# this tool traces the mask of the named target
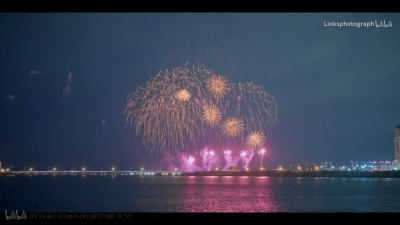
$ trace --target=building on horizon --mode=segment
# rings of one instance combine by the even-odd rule
[[[398,124],[398,126],[396,128],[396,135],[394,141],[394,159],[393,163],[394,169],[399,170],[400,170],[400,124]]]

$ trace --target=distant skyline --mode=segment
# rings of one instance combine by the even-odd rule
[[[123,137],[134,137],[134,133],[129,133],[121,127],[125,118],[122,112],[127,105],[127,96],[138,88],[142,87],[162,69],[170,67],[171,52],[189,47],[188,53],[180,52],[173,63],[182,66],[186,55],[195,66],[202,63],[224,75],[233,82],[252,82],[264,87],[267,93],[273,95],[278,106],[278,124],[272,127],[272,136],[266,139],[263,165],[269,169],[281,167],[289,168],[290,164],[301,165],[325,162],[336,164],[349,164],[353,162],[394,160],[393,143],[396,127],[400,122],[400,55],[398,43],[400,18],[400,13],[0,13],[0,113],[0,161],[3,167],[48,169],[56,167],[66,169],[86,167],[90,170],[113,167],[137,170],[142,167],[156,169],[165,166],[166,160],[160,155],[151,155],[141,144],[140,136],[136,137],[136,142]],[[392,27],[362,26],[333,26],[331,22],[344,22],[363,23],[379,21],[391,22]],[[212,59],[212,55],[195,55],[201,42],[201,50],[215,46],[221,54],[218,59]],[[256,152],[249,168],[259,169],[260,159]],[[223,164],[222,149],[214,149]],[[239,156],[240,152],[236,151],[232,155]]]

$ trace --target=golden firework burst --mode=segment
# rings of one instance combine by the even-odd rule
[[[219,124],[219,123],[221,119],[221,113],[219,109],[215,106],[212,105],[204,109],[203,114],[203,119],[205,123],[212,127],[214,127]]]
[[[183,89],[177,92],[175,97],[179,100],[182,101],[187,101],[191,98],[191,94],[185,89]]]
[[[246,137],[245,146],[251,149],[256,149],[260,147],[264,144],[265,140],[265,136],[264,136],[263,132],[259,131],[254,131],[256,132],[252,132]]]
[[[206,86],[211,94],[217,98],[221,98],[225,96],[228,92],[229,90],[228,81],[224,76],[220,75],[216,76],[217,75],[212,75],[211,77],[206,80],[207,85]]]
[[[228,118],[222,125],[221,129],[224,134],[229,137],[235,137],[241,134],[243,130],[244,125],[242,120],[237,118]]]

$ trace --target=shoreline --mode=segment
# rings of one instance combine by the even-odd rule
[[[257,176],[280,177],[339,177],[362,178],[400,178],[400,171],[339,171],[324,171],[300,172],[282,171],[273,171],[240,171],[236,172],[224,171],[199,171],[188,173],[184,173],[180,176]]]
[[[332,177],[355,178],[400,178],[400,171],[309,171],[297,172],[273,170],[265,171],[196,171],[192,172],[184,171],[116,171],[100,171],[70,172],[64,171],[50,172],[46,171],[30,172],[19,172],[15,171],[9,172],[4,172],[0,173],[0,176],[8,177],[21,176],[237,176],[278,177]]]

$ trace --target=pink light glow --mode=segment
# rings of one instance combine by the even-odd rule
[[[190,164],[192,164],[194,160],[194,158],[190,156],[189,159]]]
[[[214,154],[214,152],[212,151],[210,151],[210,155],[213,156]]]
[[[231,154],[231,151],[225,151],[223,152],[229,155]]]
[[[240,156],[245,157],[246,155],[247,154],[243,151],[240,155]]]
[[[265,149],[261,149],[260,153],[261,151],[261,154],[263,154],[265,153]]]

